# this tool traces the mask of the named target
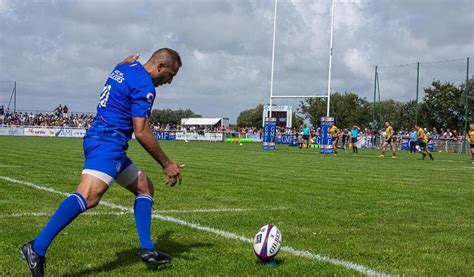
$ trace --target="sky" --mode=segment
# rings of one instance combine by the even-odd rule
[[[173,48],[181,54],[183,66],[171,85],[158,87],[154,109],[189,109],[205,117],[228,117],[233,123],[241,111],[269,102],[270,88],[274,5],[273,0],[87,0],[0,0],[0,105],[8,105],[14,80],[17,82],[17,109],[51,111],[59,104],[67,104],[71,111],[94,112],[104,83],[114,66],[129,54],[137,53],[141,55],[139,61],[145,63],[154,50],[164,47]],[[420,92],[435,79],[459,84],[466,79],[466,57],[474,57],[474,0],[336,0],[331,92],[353,92],[372,101],[374,86],[374,67],[379,64],[380,99],[410,100],[416,97],[416,62],[420,62]],[[274,80],[273,95],[319,95],[327,93],[331,10],[331,0],[278,0]],[[279,105],[292,105],[295,111],[301,99],[278,99],[273,102]],[[474,72],[471,59],[470,76]],[[427,63],[433,61],[449,61],[442,63]],[[406,66],[382,67],[401,64]]]

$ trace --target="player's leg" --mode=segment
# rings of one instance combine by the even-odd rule
[[[421,153],[423,161],[425,159],[427,154],[426,151],[426,144],[424,142],[420,142],[419,145],[420,149],[420,153]]]
[[[77,188],[75,193],[72,194],[62,202],[47,224],[37,237],[35,238],[33,248],[36,252],[44,256],[47,249],[56,235],[80,214],[88,209],[95,207],[104,193],[108,188],[108,184],[102,180],[94,176],[86,174],[82,174],[80,183]]]
[[[396,158],[396,146],[394,141],[392,140],[390,144],[392,152],[392,158]]]
[[[434,160],[434,156],[433,158],[431,151],[429,149],[428,144],[426,144],[425,148],[426,154],[431,158],[429,159],[433,161]]]
[[[378,156],[380,157],[384,157],[385,151],[386,148],[388,144],[387,141],[384,141],[383,145],[382,143],[381,151],[381,155]]]
[[[332,145],[335,156],[336,155],[338,154],[337,149],[337,145],[338,139],[333,137],[332,140]]]
[[[474,165],[474,144],[472,143],[470,145],[471,157],[471,161]]]
[[[63,201],[59,206],[46,225],[33,241],[27,243],[22,246],[22,251],[28,264],[33,276],[43,276],[44,272],[44,266],[46,251],[58,233],[71,223],[78,215],[84,212],[88,209],[96,206],[100,199],[107,189],[109,185],[100,179],[90,175],[82,175],[80,183],[75,193],[73,193],[65,199]]]
[[[116,182],[131,192],[135,195],[134,210],[134,215],[141,248],[144,249],[154,249],[154,244],[150,236],[151,228],[151,217],[153,201],[153,195],[154,191],[152,182],[149,179],[136,165],[129,161],[127,166],[125,168],[119,175]]]
[[[32,246],[33,250],[41,256],[45,255],[47,249],[56,235],[74,219],[81,213],[96,206],[104,193],[113,182],[117,174],[118,156],[124,156],[124,152],[116,149],[116,145],[89,139],[84,139],[84,149],[85,161],[80,182],[75,192],[68,197],[62,202],[45,227],[35,239]]]
[[[122,146],[112,143],[108,143],[86,138],[83,145],[84,149],[85,161],[80,182],[75,192],[66,198],[59,206],[46,225],[33,241],[22,246],[22,250],[27,261],[33,276],[43,276],[44,272],[44,264],[46,251],[57,234],[69,224],[80,214],[88,209],[96,206],[104,193],[113,182],[120,168],[120,158],[125,156]]]
[[[134,216],[138,235],[140,243],[141,253],[140,255],[143,261],[158,264],[167,263],[171,261],[171,256],[155,249],[154,243],[151,237],[151,225],[154,188],[153,184],[149,177],[144,173],[129,160],[126,163],[127,165],[117,178],[117,182],[135,195],[134,210]]]
[[[354,150],[355,148],[355,153],[358,153],[357,138],[353,138],[352,141],[352,146]]]
[[[428,148],[427,147],[426,152],[432,161],[434,160],[434,157],[433,157],[431,152],[430,152]]]

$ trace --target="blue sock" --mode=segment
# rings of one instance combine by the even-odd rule
[[[134,205],[134,214],[138,236],[140,241],[140,247],[143,249],[150,249],[148,250],[154,249],[154,244],[151,238],[151,219],[153,200],[151,196],[147,195],[137,195]]]
[[[62,202],[57,209],[46,225],[40,233],[34,240],[33,246],[33,250],[41,256],[45,256],[47,250],[49,246],[57,234],[69,224],[73,220],[81,213],[87,209],[87,203],[81,194],[77,193],[73,193]]]

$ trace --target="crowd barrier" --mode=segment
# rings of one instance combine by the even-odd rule
[[[159,132],[154,132],[155,138],[159,140],[169,140],[174,141],[172,140],[183,141],[206,141],[215,142],[220,141],[220,142],[224,141],[224,133],[220,132],[199,132],[177,131],[157,131]]]
[[[48,137],[69,137],[82,138],[86,132],[85,128],[58,127],[47,127],[25,126],[0,126],[0,135],[7,136],[25,136]]]
[[[159,140],[180,141],[198,141],[221,142],[228,138],[244,138],[251,142],[262,142],[262,138],[259,133],[249,133],[245,134],[221,132],[199,132],[177,131],[154,132],[155,138]],[[58,127],[21,126],[6,126],[4,125],[0,127],[0,136],[25,136],[48,137],[59,137],[82,138],[86,133],[86,128]],[[465,153],[469,151],[469,142],[465,141],[458,141],[443,139],[436,139],[429,142],[428,146],[429,150],[439,152],[444,152]],[[375,143],[372,136],[360,136],[357,142],[358,148],[380,148],[383,140],[379,135],[375,139]],[[276,142],[279,144],[296,145],[301,137],[297,137],[292,134],[277,134]],[[399,150],[409,150],[409,140],[404,138],[397,138],[397,146]],[[312,142],[314,144],[320,144],[320,137],[315,137]],[[338,146],[342,146],[342,141],[340,138]]]
[[[467,153],[470,149],[470,145],[468,141],[464,140],[440,139],[434,139],[429,141],[427,146],[430,151],[440,152],[463,153]],[[405,150],[409,151],[409,147],[410,143],[409,139],[405,138],[397,137],[396,139],[396,143],[399,150]],[[376,146],[380,148],[384,140],[380,136],[376,138],[377,140]],[[420,144],[416,141],[415,144],[417,146]]]
[[[0,126],[0,136],[25,136],[48,137],[70,137],[81,138],[85,136],[86,132],[86,128],[58,127],[23,126],[4,126]],[[190,141],[224,141],[224,133],[214,132],[199,133],[195,132],[175,131],[165,131],[163,132],[154,132],[155,137],[159,140],[167,140]]]

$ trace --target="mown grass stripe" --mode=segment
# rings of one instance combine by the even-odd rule
[[[304,257],[310,259],[328,263],[363,273],[369,276],[396,276],[384,272],[380,272],[349,261],[340,260],[303,250],[298,250],[284,245],[280,250],[294,256]],[[223,237],[249,243],[253,243],[252,239],[229,232],[221,230],[182,220],[177,218],[155,214],[153,214],[152,217],[160,220],[174,223]],[[13,183],[25,185],[34,189],[41,190],[60,195],[68,196],[69,194],[44,186],[35,184],[31,182],[23,181],[11,178],[7,176],[0,176],[0,179]],[[105,201],[101,201],[101,205],[127,212],[133,212],[133,209],[120,205]]]

